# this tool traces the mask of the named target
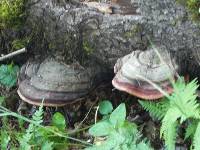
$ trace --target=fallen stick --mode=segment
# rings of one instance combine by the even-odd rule
[[[24,48],[21,49],[8,54],[1,57],[0,56],[0,61],[4,61],[4,60],[12,57],[26,52],[26,49]]]

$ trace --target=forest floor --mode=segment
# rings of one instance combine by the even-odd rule
[[[112,103],[115,109],[120,103],[125,103],[127,111],[127,120],[128,120],[137,124],[139,128],[139,130],[143,135],[145,137],[149,140],[152,146],[156,149],[161,149],[163,146],[163,141],[159,137],[160,124],[158,121],[152,120],[148,113],[144,111],[138,102],[136,98],[125,93],[119,91],[113,88],[111,82],[109,83],[103,83],[93,91],[85,97],[74,103],[69,104],[63,107],[56,108],[50,107],[45,107],[44,120],[44,125],[49,125],[53,114],[56,112],[61,112],[65,116],[67,124],[67,129],[69,132],[72,131],[86,129],[82,131],[77,134],[73,135],[75,138],[83,140],[83,141],[92,142],[93,138],[88,134],[88,128],[92,126],[95,122],[95,120],[99,121],[102,117],[98,113],[97,117],[96,114],[98,103],[104,100],[108,100]],[[24,103],[23,104],[16,92],[16,88],[11,90],[7,90],[1,87],[1,95],[6,95],[6,107],[13,111],[18,113],[20,107],[20,113],[30,118],[33,113],[37,107]],[[18,128],[15,119],[10,119],[10,123],[13,128]],[[69,150],[74,150],[81,149],[75,146],[71,146]],[[182,139],[177,140],[180,144],[184,142]]]

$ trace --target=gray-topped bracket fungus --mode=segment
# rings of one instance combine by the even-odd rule
[[[25,64],[21,69],[18,80],[19,87],[18,90],[18,94],[22,100],[34,105],[40,105],[44,98],[44,106],[62,106],[72,102],[81,97],[86,95],[92,89],[94,85],[95,75],[98,71],[98,67],[92,68],[91,67],[85,68],[78,64],[74,64],[68,65],[55,61],[54,59],[49,58],[44,60],[44,61],[40,63],[36,63],[32,62]]]
[[[163,60],[161,60],[159,56],[153,49],[149,49],[146,51],[135,51],[128,55],[118,60],[114,68],[114,72],[117,73],[112,81],[113,86],[119,90],[124,91],[130,94],[138,97],[143,99],[152,100],[158,99],[162,97],[163,97],[163,95],[157,88],[148,82],[150,81],[154,83],[163,89],[165,92],[170,93],[173,91],[170,80],[168,79],[173,79],[175,78],[176,70],[176,65],[172,65],[171,59],[167,53],[163,54],[161,54]],[[164,50],[160,52],[164,53]]]

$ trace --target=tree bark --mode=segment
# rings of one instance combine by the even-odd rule
[[[51,56],[67,63],[77,61],[83,65],[91,64],[95,61],[104,67],[113,68],[114,65],[117,59],[135,50],[146,50],[151,44],[151,42],[156,46],[164,45],[174,59],[175,58],[179,66],[182,73],[190,73],[195,75],[199,74],[200,48],[200,30],[199,25],[190,19],[190,15],[185,8],[174,0],[167,0],[163,1],[159,0],[133,0],[138,6],[139,14],[109,14],[100,12],[98,9],[89,7],[88,6],[78,2],[61,0],[40,0],[29,8],[28,26],[32,29],[32,40],[30,43],[29,48],[36,55],[43,57]]]

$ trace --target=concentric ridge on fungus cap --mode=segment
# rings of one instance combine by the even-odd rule
[[[168,54],[163,49],[163,51],[156,53],[156,50],[152,49],[148,49],[147,51],[135,51],[128,55],[118,60],[114,68],[116,75],[113,80],[112,82],[113,86],[120,90],[144,99],[157,99],[163,97],[163,94],[158,91],[154,86],[147,82],[147,80],[151,80],[150,81],[155,83],[168,93],[172,93],[172,88],[169,79],[175,77],[176,65],[173,66],[170,58]],[[158,55],[160,53],[160,57],[164,57],[162,58],[161,59]]]
[[[24,77],[19,77],[19,84],[18,93],[21,98],[29,103],[36,105],[40,105],[40,104],[44,98],[44,106],[61,106],[66,104],[80,97],[86,95],[90,91],[93,86],[92,80],[97,72],[98,72],[98,68],[90,68],[92,67],[84,68],[78,64],[67,65],[56,61],[53,59],[47,58],[43,62],[39,64],[35,63],[31,63],[31,65],[26,64],[22,68],[19,75]]]

